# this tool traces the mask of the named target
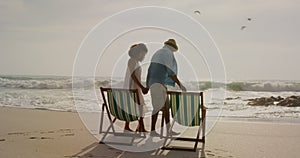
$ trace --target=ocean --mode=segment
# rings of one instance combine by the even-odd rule
[[[75,112],[97,112],[102,111],[100,107],[103,102],[100,94],[99,86],[105,87],[112,85],[115,87],[122,87],[123,83],[122,79],[111,79],[108,77],[80,77],[52,76],[0,76],[0,106],[37,109],[52,110]],[[291,96],[300,96],[300,81],[229,81],[226,83],[203,81],[189,81],[184,83],[189,91],[203,91],[205,95],[205,105],[208,109],[208,116],[239,118],[250,118],[273,119],[281,118],[288,119],[300,119],[300,107],[285,107],[272,105],[268,106],[251,106],[247,105],[249,99],[263,97],[280,96],[284,98]],[[151,115],[152,107],[150,93],[144,96],[148,111],[145,115]],[[172,89],[178,89],[177,87]]]

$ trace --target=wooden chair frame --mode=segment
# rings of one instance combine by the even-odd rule
[[[197,132],[197,134],[195,138],[181,137],[176,137],[171,135],[171,132],[175,122],[175,120],[172,120],[171,126],[168,132],[163,145],[162,149],[167,150],[175,150],[192,151],[196,151],[197,149],[198,142],[203,142],[201,143],[205,144],[205,133],[206,115],[206,109],[204,105],[204,103],[203,92],[186,92],[172,91],[168,91],[167,93],[169,98],[170,93],[171,94],[184,94],[182,93],[189,94],[194,94],[199,95],[200,99],[200,109],[198,110],[202,110],[198,113],[200,114],[201,111],[201,122]],[[171,147],[170,144],[172,140],[187,141],[195,142],[194,146],[193,148],[181,147],[175,146],[177,147]],[[167,144],[167,141],[169,138],[170,140],[169,144]],[[202,138],[200,138],[200,134],[202,131]],[[173,105],[170,105],[170,109],[171,107]],[[186,106],[184,105],[179,105],[182,106]]]
[[[130,133],[118,132],[115,130],[114,123],[116,122],[117,118],[112,116],[108,105],[109,105],[108,101],[107,100],[107,96],[104,94],[107,93],[109,91],[128,91],[132,92],[136,95],[135,99],[136,98],[135,102],[138,103],[135,105],[140,105],[139,94],[137,89],[130,89],[112,88],[108,88],[100,87],[101,94],[103,99],[102,110],[100,118],[100,125],[99,134],[105,133],[104,134],[104,135],[100,141],[99,143],[104,144],[108,144],[127,145],[132,145],[136,137],[141,137],[145,138],[145,134],[144,137],[137,133],[138,131],[133,132],[135,133]],[[111,142],[105,141],[105,139],[108,134],[112,134],[115,136],[119,136],[132,137],[130,143]],[[106,110],[109,122],[110,123],[108,128],[104,131],[103,130],[104,113]],[[138,120],[140,124],[142,120],[140,116]],[[129,120],[120,120],[123,121],[131,121]],[[109,131],[112,130],[112,132]]]

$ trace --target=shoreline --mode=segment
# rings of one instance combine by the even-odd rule
[[[275,123],[279,123],[296,124],[300,124],[300,116],[299,118],[295,117],[286,117],[268,118],[251,117],[245,116],[217,116],[219,117],[213,116],[209,116],[207,117],[214,118],[214,120],[226,122],[254,122],[260,123],[258,122]],[[62,110],[58,109],[41,108],[37,107],[38,108],[24,107],[14,107],[10,106],[0,105],[0,109],[3,108],[22,109],[32,110],[36,110],[47,111],[72,113],[76,114],[83,113],[99,113],[100,111],[99,112],[83,111]]]

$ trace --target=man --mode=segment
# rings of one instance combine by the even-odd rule
[[[169,100],[167,94],[167,85],[175,86],[175,82],[179,86],[181,90],[186,91],[186,89],[181,83],[177,77],[177,63],[174,54],[178,49],[175,39],[170,39],[164,43],[164,47],[160,49],[152,56],[151,63],[148,69],[147,79],[146,83],[148,88],[150,88],[153,109],[151,121],[151,133],[149,133],[153,136],[159,136],[159,134],[155,132],[155,127],[159,111],[162,110],[165,121],[167,126],[168,131],[170,127],[169,121],[170,123],[170,118],[169,107],[170,109]],[[178,135],[178,133],[172,131],[172,135]]]

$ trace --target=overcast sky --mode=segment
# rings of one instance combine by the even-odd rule
[[[300,30],[300,1],[294,0],[200,0],[188,0],[184,1],[164,0],[141,1],[125,0],[120,1],[114,0],[27,0],[20,1],[16,0],[1,0],[0,5],[0,75],[72,75],[73,66],[76,54],[81,43],[91,29],[106,18],[116,13],[129,8],[144,6],[156,6],[172,8],[190,16],[203,25],[215,41],[220,51],[226,71],[227,79],[232,80],[300,80],[299,70],[300,66]],[[161,47],[161,43],[169,37],[180,38],[167,32],[165,35],[145,38],[144,33],[133,32],[128,38],[133,36],[144,41],[148,42],[150,48],[144,63],[148,62],[155,50]],[[126,50],[132,43],[116,42],[112,52],[121,52],[126,55]],[[96,74],[106,76],[111,74],[111,70],[100,69],[106,66],[111,68],[111,64],[99,63]],[[179,39],[180,53],[192,52],[184,42]],[[203,78],[209,78],[209,73],[204,69],[193,68],[203,72]],[[193,56],[186,55],[187,60],[192,60]],[[194,10],[199,10],[201,14],[195,14]],[[147,66],[143,66],[143,72],[147,71]],[[185,71],[185,67],[181,66],[180,71]],[[241,30],[241,26],[246,26],[245,30]],[[123,21],[130,23],[133,19]],[[179,60],[183,66],[184,60]],[[116,60],[112,54],[112,61]],[[185,74],[181,73],[183,79]],[[199,59],[200,63],[204,59]],[[246,20],[250,17],[251,21]],[[148,30],[154,32],[156,30]]]

